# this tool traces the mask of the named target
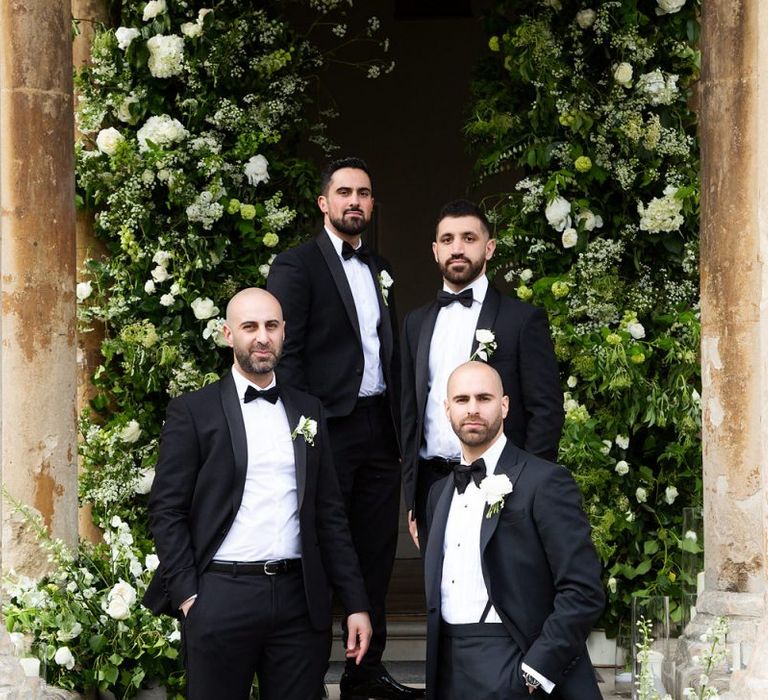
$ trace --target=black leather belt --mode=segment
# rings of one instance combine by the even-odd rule
[[[228,573],[233,576],[244,575],[261,575],[272,576],[287,573],[301,569],[301,559],[285,559],[281,560],[274,560],[255,562],[213,561],[207,566],[206,571]]]
[[[380,394],[368,396],[358,397],[356,404],[356,408],[370,407],[385,403],[386,399],[386,392]]]
[[[420,459],[421,463],[436,473],[443,475],[447,475],[452,473],[455,466],[460,463],[460,459],[450,459],[435,457],[436,458]]]

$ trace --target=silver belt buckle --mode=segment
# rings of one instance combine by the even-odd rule
[[[279,560],[271,560],[264,563],[264,571],[266,575],[271,576],[277,575],[280,571],[280,566],[282,562]],[[275,569],[270,569],[270,565],[274,565]]]

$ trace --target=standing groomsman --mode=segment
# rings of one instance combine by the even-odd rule
[[[370,601],[373,638],[367,655],[360,667],[348,662],[340,683],[342,700],[362,698],[403,699],[423,697],[424,692],[400,685],[388,674],[381,661],[386,642],[385,600],[396,550],[401,476],[397,430],[399,410],[399,366],[391,270],[387,262],[367,248],[360,238],[370,222],[374,203],[368,166],[360,158],[345,158],[331,163],[323,173],[318,205],[324,216],[324,228],[316,238],[276,257],[266,285],[282,304],[286,321],[286,338],[283,358],[277,372],[280,383],[296,386],[319,398],[326,410],[332,450],[354,542]]]
[[[555,461],[564,418],[562,392],[546,314],[536,307],[502,295],[489,284],[484,272],[496,248],[486,217],[477,205],[465,200],[456,200],[445,205],[439,214],[433,253],[443,277],[443,287],[436,300],[409,313],[404,322],[402,341],[402,428],[404,497],[409,514],[409,530],[418,547],[420,533],[423,539],[427,496],[433,483],[449,473],[460,458],[460,443],[446,418],[444,407],[447,378],[455,368],[472,357],[484,359],[501,375],[505,395],[510,396],[510,409],[504,421],[504,432],[514,444],[535,455],[551,461]],[[482,330],[481,339],[494,339],[481,345],[476,336]]]

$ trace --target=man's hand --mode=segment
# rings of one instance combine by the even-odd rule
[[[407,515],[408,525],[409,532],[413,542],[417,549],[420,549],[419,539],[418,532],[417,524],[413,516],[413,511],[409,510]]]
[[[196,596],[192,596],[186,600],[180,605],[180,609],[185,617],[187,616],[189,611],[194,604],[196,600]]]
[[[346,658],[350,659],[354,658],[356,665],[360,664],[368,649],[372,635],[372,628],[369,616],[367,612],[357,612],[349,615],[347,619],[348,635],[346,653]]]

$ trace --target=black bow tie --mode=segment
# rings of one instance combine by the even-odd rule
[[[463,494],[471,479],[479,488],[480,482],[486,477],[486,466],[483,459],[481,458],[468,465],[460,464],[455,467],[453,472],[454,484],[459,494]]]
[[[244,403],[249,403],[249,402],[260,398],[269,401],[271,404],[275,404],[280,396],[280,392],[277,385],[265,390],[257,390],[252,386],[248,386],[244,396]]]
[[[362,262],[366,264],[368,263],[370,256],[367,246],[363,243],[357,248],[353,248],[349,242],[344,241],[342,245],[342,257],[345,261],[355,256]]]
[[[471,287],[470,289],[466,289],[457,294],[453,294],[444,290],[440,290],[437,296],[437,300],[440,307],[446,307],[454,302],[458,302],[467,308],[471,307],[473,300],[473,293]]]

